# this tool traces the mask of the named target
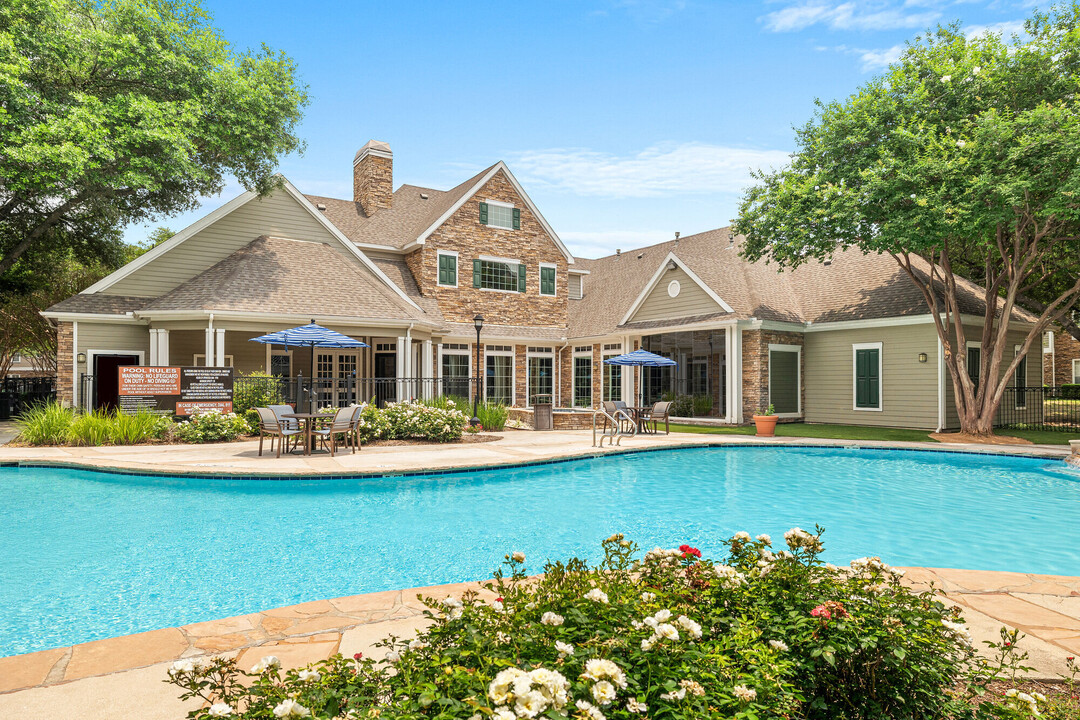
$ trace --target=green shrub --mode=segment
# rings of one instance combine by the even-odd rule
[[[424,405],[444,410],[450,409],[454,409],[471,414],[471,402],[466,398],[460,396],[450,395],[439,395],[431,398],[418,401]]]
[[[694,398],[687,395],[678,395],[672,400],[672,404],[669,409],[670,415],[680,417],[690,417],[694,416]]]
[[[269,656],[248,671],[227,658],[177,661],[169,673],[185,699],[200,698],[209,702],[189,717],[229,716],[244,719],[292,716],[467,719],[512,720],[527,718],[602,720],[705,718],[741,720],[902,718],[916,720],[1031,716],[1011,713],[998,695],[992,703],[972,701],[1007,664],[992,666],[976,657],[957,610],[946,608],[931,591],[917,593],[900,583],[900,574],[874,558],[861,559],[842,570],[820,561],[821,537],[795,528],[785,534],[787,548],[775,551],[768,536],[735,535],[723,564],[705,560],[693,547],[650,551],[637,561],[636,546],[616,534],[604,542],[604,560],[594,567],[579,558],[526,569],[524,554],[512,553],[483,593],[423,599],[432,624],[413,639],[391,637],[380,643],[386,659],[332,657],[303,670],[281,671],[277,659]]]
[[[382,411],[389,425],[389,437],[396,439],[422,439],[443,442],[459,441],[469,418],[460,410],[452,408],[444,409],[413,403],[389,403]]]
[[[509,408],[505,405],[501,403],[489,402],[485,402],[477,405],[477,416],[484,430],[491,431],[504,431],[509,415]]]
[[[78,414],[67,429],[66,444],[81,446],[100,446],[110,443],[110,417],[104,410],[100,409],[95,411]]]
[[[1064,384],[1060,386],[1061,396],[1064,399],[1071,399],[1073,400],[1080,399],[1080,384]]]
[[[211,410],[206,412],[193,415],[187,420],[176,424],[175,429],[177,437],[185,442],[198,443],[229,441],[234,440],[238,435],[248,432],[247,423],[244,418],[233,413],[223,414],[216,410]]]
[[[234,383],[233,412],[244,416],[251,408],[262,407],[284,403],[282,392],[282,383],[279,378],[261,371],[256,371],[237,377]]]
[[[13,421],[19,432],[19,438],[24,442],[34,445],[61,445],[67,442],[69,429],[76,417],[76,410],[69,408],[65,408],[55,401],[33,405]]]
[[[711,396],[706,394],[701,394],[693,396],[692,409],[694,417],[706,417],[711,414],[713,407],[713,400]]]
[[[379,439],[386,439],[391,436],[389,418],[374,404],[368,404],[362,409],[359,425],[359,435],[361,442],[368,442]]]
[[[109,441],[116,445],[131,445],[140,443],[150,439],[158,439],[163,438],[173,424],[171,418],[147,411],[140,411],[134,414],[128,414],[118,411],[107,419],[106,425]]]

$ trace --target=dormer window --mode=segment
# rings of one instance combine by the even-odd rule
[[[516,208],[511,204],[487,199],[479,204],[479,219],[482,224],[505,229],[520,229],[520,209]]]

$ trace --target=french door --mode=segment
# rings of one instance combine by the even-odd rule
[[[316,353],[316,377],[318,381],[318,401],[320,406],[345,407],[355,402],[357,359],[356,350],[346,351],[320,351]]]

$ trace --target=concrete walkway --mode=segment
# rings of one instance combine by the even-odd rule
[[[438,598],[459,594],[477,582],[386,592],[312,602],[214,621],[200,623],[0,659],[0,717],[28,720],[66,718],[93,720],[180,720],[194,705],[179,702],[177,688],[165,682],[169,665],[176,659],[214,655],[236,656],[241,667],[248,668],[265,655],[276,655],[285,669],[301,667],[339,652],[349,657],[357,652],[380,659],[384,653],[373,645],[390,634],[408,638],[426,623],[417,594]],[[931,582],[946,593],[946,602],[961,606],[978,648],[984,640],[996,640],[1001,625],[1018,628],[1028,635],[1020,646],[1031,653],[1029,664],[1037,668],[1035,676],[1055,679],[1065,670],[1065,656],[1080,654],[1080,577],[922,568],[909,568],[906,577],[919,588]]]
[[[271,454],[258,455],[258,440],[202,445],[158,445],[79,447],[0,447],[0,462],[40,461],[162,473],[257,474],[340,474],[417,472],[421,470],[493,466],[684,445],[707,445],[756,444],[922,448],[933,450],[1024,454],[1064,458],[1069,454],[1068,446],[1044,445],[970,445],[911,442],[889,442],[788,438],[759,438],[754,436],[681,433],[638,436],[623,440],[621,447],[593,448],[591,431],[553,431],[545,432],[508,430],[500,433],[488,433],[498,438],[492,442],[387,446],[369,446],[356,453],[342,452],[332,458],[325,451],[306,457],[299,453],[278,459]]]

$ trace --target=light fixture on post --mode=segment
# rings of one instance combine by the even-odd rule
[[[478,407],[480,395],[480,336],[484,321],[483,315],[477,314],[474,318],[474,325],[476,332],[476,364],[475,377],[474,400],[474,414],[470,421],[470,425],[477,428],[481,423],[478,417]]]
[[[928,357],[927,353],[923,352],[924,353],[919,353],[918,358],[919,362],[921,363],[925,363],[928,361]]]

